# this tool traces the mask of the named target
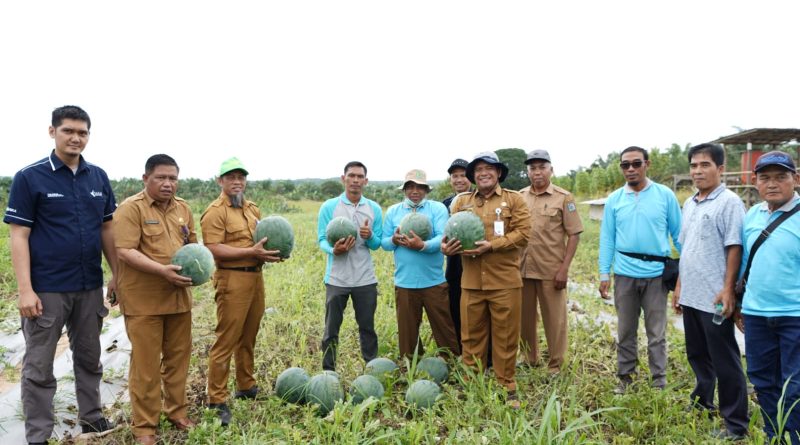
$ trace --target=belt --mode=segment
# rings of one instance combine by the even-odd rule
[[[227,270],[239,271],[248,272],[261,272],[262,268],[262,266],[249,266],[247,267],[217,267],[218,269]]]

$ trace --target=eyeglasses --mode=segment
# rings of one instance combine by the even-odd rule
[[[644,164],[644,160],[635,160],[631,162],[627,161],[620,162],[620,168],[623,170],[627,170],[631,168],[637,169],[641,168]]]

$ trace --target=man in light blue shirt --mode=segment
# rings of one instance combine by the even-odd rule
[[[787,219],[771,232],[755,254],[748,277],[741,311],[744,316],[747,374],[756,391],[759,404],[764,415],[764,429],[770,440],[788,433],[792,444],[800,444],[800,404],[794,405],[800,398],[800,273],[800,211]],[[761,156],[754,167],[755,184],[763,203],[751,207],[745,218],[743,229],[744,249],[740,273],[744,272],[752,248],[762,231],[776,219],[800,204],[800,198],[794,190],[800,183],[795,164],[789,154],[774,150]],[[778,413],[779,406],[783,407],[784,413]],[[778,405],[783,393],[783,404]],[[791,414],[785,413],[792,406]]]
[[[362,358],[367,362],[377,357],[378,341],[374,326],[374,314],[377,307],[377,280],[369,250],[377,250],[380,246],[382,231],[382,215],[380,206],[375,202],[363,197],[363,189],[368,183],[366,167],[362,162],[352,161],[347,164],[341,177],[345,190],[340,196],[328,200],[320,207],[318,221],[318,241],[320,248],[328,255],[324,281],[326,285],[326,304],[325,327],[322,342],[324,370],[335,370],[336,353],[340,329],[348,299],[352,298],[355,315],[359,330]],[[332,247],[326,239],[326,229],[328,224],[334,217],[345,217],[353,222],[359,230],[358,235],[340,239]]]
[[[412,170],[407,173],[402,187],[405,197],[403,201],[390,207],[384,219],[382,244],[383,250],[394,251],[395,269],[395,296],[399,339],[398,343],[401,356],[412,357],[415,351],[422,357],[424,349],[419,339],[419,329],[424,308],[431,326],[432,333],[437,345],[450,355],[458,355],[459,348],[449,306],[448,285],[445,279],[443,269],[444,256],[441,252],[440,246],[448,216],[448,210],[442,203],[425,199],[430,190],[424,170]],[[425,228],[429,233],[418,233],[407,231],[403,224],[410,224],[404,218],[412,214],[425,215],[420,220],[429,222],[430,226]]]
[[[741,354],[734,335],[734,323],[728,318],[735,309],[734,289],[741,259],[741,231],[745,210],[741,198],[721,183],[721,176],[725,169],[725,153],[721,146],[714,144],[702,144],[689,149],[688,153],[690,173],[697,192],[685,201],[679,241],[681,245],[680,276],[673,295],[673,306],[676,312],[683,315],[687,359],[696,377],[696,385],[690,396],[693,409],[715,411],[714,393],[717,386],[719,398],[719,410],[726,427],[715,432],[716,438],[742,440],[748,431],[749,423],[746,381],[741,363]],[[715,305],[719,305],[725,318],[721,323],[714,323]]]
[[[663,262],[644,260],[625,255],[621,252],[666,258],[671,252],[670,239],[680,249],[677,239],[680,231],[680,207],[674,194],[670,189],[647,178],[646,173],[650,163],[647,151],[641,147],[631,146],[622,151],[620,165],[627,184],[613,193],[606,200],[601,230],[599,254],[600,296],[605,299],[609,299],[610,277],[612,263],[615,277],[614,301],[618,316],[618,340],[617,355],[619,384],[615,390],[616,394],[623,394],[632,381],[638,359],[637,334],[640,312],[644,312],[645,324],[648,341],[648,362],[652,378],[651,385],[662,390],[666,384],[666,288],[662,282]]]

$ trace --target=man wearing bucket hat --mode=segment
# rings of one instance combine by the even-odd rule
[[[416,169],[408,172],[401,188],[406,196],[403,201],[390,207],[386,212],[383,227],[382,249],[394,252],[395,268],[394,279],[400,355],[411,358],[416,350],[421,357],[424,351],[418,335],[424,309],[430,323],[433,336],[438,346],[451,355],[458,355],[459,349],[449,307],[448,286],[442,269],[443,257],[440,246],[448,214],[447,208],[440,202],[426,200],[430,188],[424,171]],[[412,231],[407,235],[400,232],[402,219],[413,213],[424,215],[431,224],[431,232],[426,236]]]
[[[461,283],[462,267],[460,255],[446,256],[446,268],[445,275],[448,285],[450,311],[453,321],[460,352],[461,346],[461,324],[460,313]],[[466,168],[469,162],[459,157],[452,162],[447,171],[450,184],[455,193],[446,198],[441,202],[449,209],[453,200],[458,194],[469,191],[472,185],[466,176]],[[491,366],[491,359],[490,357],[486,367]]]
[[[474,366],[486,363],[488,338],[492,339],[493,368],[498,380],[507,390],[509,403],[514,409],[519,407],[516,391],[515,370],[520,328],[522,278],[519,271],[521,254],[526,245],[530,232],[530,215],[527,205],[519,192],[501,188],[500,184],[508,174],[508,167],[500,161],[494,152],[481,152],[466,167],[466,177],[478,187],[474,192],[462,193],[454,199],[450,209],[452,214],[463,211],[471,211],[483,221],[485,239],[477,242],[474,249],[463,251],[459,240],[443,238],[441,249],[447,255],[461,254],[463,263],[461,312],[462,328],[462,355],[465,365]]]
[[[530,209],[532,229],[525,252],[522,258],[521,270],[523,278],[523,287],[521,333],[525,355],[522,362],[533,367],[539,359],[537,305],[540,309],[549,353],[548,370],[552,375],[558,373],[563,363],[568,344],[567,293],[566,289],[569,267],[577,249],[583,226],[571,193],[552,184],[550,180],[553,170],[549,153],[545,150],[533,150],[527,154],[525,163],[531,184],[520,191]]]
[[[783,432],[789,434],[792,445],[800,443],[800,404],[795,405],[800,397],[800,276],[797,272],[800,266],[800,212],[788,215],[800,205],[800,197],[794,190],[800,183],[795,164],[790,154],[779,151],[764,153],[757,161],[754,170],[756,188],[764,202],[750,208],[744,220],[742,242],[743,240],[742,273],[746,267],[755,243],[766,228],[778,218],[787,218],[771,231],[755,253],[748,273],[741,312],[744,317],[747,374],[756,391],[758,402],[765,417],[764,428],[771,444],[783,422]],[[781,406],[785,412],[778,413]]]
[[[265,307],[262,265],[266,262],[280,262],[279,251],[266,251],[264,245],[266,238],[255,242],[252,237],[262,213],[254,202],[245,199],[248,171],[238,158],[232,157],[222,163],[216,180],[221,189],[221,195],[209,205],[201,216],[201,226],[204,243],[213,254],[217,267],[214,276],[215,298],[217,313],[216,339],[209,352],[207,388],[209,408],[215,409],[224,427],[231,421],[231,412],[227,405],[228,393],[228,382],[231,357],[235,358],[237,399],[254,399],[259,392],[254,372],[254,346]]]

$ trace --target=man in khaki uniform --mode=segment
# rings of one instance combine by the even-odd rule
[[[204,243],[213,253],[217,266],[214,277],[215,297],[217,312],[216,340],[209,353],[208,376],[208,408],[216,409],[223,426],[228,426],[232,417],[227,401],[229,395],[227,386],[232,355],[236,364],[237,399],[254,399],[259,392],[254,373],[254,346],[265,307],[262,268],[263,263],[281,261],[277,251],[266,251],[263,246],[267,238],[254,242],[253,235],[262,214],[256,204],[244,198],[248,172],[240,160],[234,157],[222,162],[217,181],[222,190],[220,196],[207,207],[200,220]]]
[[[548,370],[552,375],[560,371],[568,345],[567,302],[566,288],[569,268],[576,251],[583,228],[573,196],[567,191],[549,182],[553,171],[549,153],[544,150],[534,150],[527,154],[526,164],[531,186],[524,188],[520,191],[531,213],[532,228],[527,247],[523,255],[521,266],[523,285],[521,330],[522,346],[526,354],[522,363],[533,366],[537,363],[539,356],[537,329],[538,322],[537,303],[540,307],[549,353]]]
[[[118,298],[125,319],[127,334],[131,342],[131,357],[128,382],[132,411],[132,429],[137,443],[154,444],[157,440],[155,433],[160,419],[162,388],[163,384],[164,410],[169,421],[177,428],[183,430],[193,427],[194,423],[187,417],[186,383],[192,344],[191,331],[191,279],[177,274],[181,267],[170,263],[172,256],[183,245],[197,242],[192,213],[188,204],[176,195],[179,169],[174,159],[164,154],[151,156],[147,161],[143,178],[145,190],[123,201],[115,213],[114,223],[115,243],[119,259]]]
[[[519,408],[516,392],[515,370],[520,328],[521,294],[520,256],[530,234],[530,216],[528,208],[519,192],[501,188],[499,184],[508,175],[508,167],[492,152],[484,152],[477,155],[467,166],[466,173],[469,180],[477,185],[476,191],[459,194],[451,205],[451,213],[470,211],[480,217],[484,225],[485,239],[476,243],[476,249],[462,251],[459,240],[443,238],[442,251],[447,255],[461,254],[463,262],[461,311],[462,329],[462,355],[464,363],[470,366],[476,366],[476,360],[486,364],[488,339],[491,334],[493,367],[498,380],[508,390],[508,401],[513,408]]]

